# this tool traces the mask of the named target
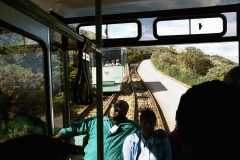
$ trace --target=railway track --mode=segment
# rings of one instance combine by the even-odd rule
[[[137,67],[135,67],[130,73],[130,77],[132,81],[132,85],[135,103],[135,116],[134,120],[139,122],[139,118],[142,111],[143,110],[148,108],[154,111],[155,115],[156,113],[157,120],[155,129],[161,129],[165,130],[165,128],[162,119],[161,112],[160,108],[156,102],[154,97],[151,92],[145,85],[138,73],[137,71]]]
[[[113,103],[117,100],[124,100],[128,102],[129,106],[129,110],[127,114],[127,118],[139,122],[139,117],[141,113],[141,111],[147,108],[151,109],[155,112],[157,119],[156,129],[163,129],[165,130],[161,116],[161,112],[152,94],[145,85],[140,76],[138,75],[137,70],[138,65],[135,66],[137,67],[132,68],[129,75],[129,79],[128,80],[124,86],[123,91],[120,93],[112,93],[111,95],[103,97],[103,115],[108,115],[112,103]],[[73,120],[74,121],[78,121],[82,119],[94,116],[96,116],[96,99],[95,99],[92,104],[83,108],[79,113]]]

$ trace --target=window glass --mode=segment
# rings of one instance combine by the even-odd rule
[[[121,23],[117,24],[106,24],[102,25],[102,39],[112,39],[129,38],[136,38],[138,35],[138,24],[136,23]],[[90,39],[93,40],[97,39],[96,38],[95,34],[96,30],[96,26],[94,25],[90,25],[88,26],[81,26],[79,30],[79,33],[84,35]]]
[[[207,34],[214,34],[223,32],[223,22],[222,18],[218,17],[213,17],[215,18],[197,18],[189,19],[175,20],[171,20],[161,21],[157,22],[157,32],[158,36],[162,36],[181,35],[188,35]]]
[[[58,129],[62,128],[63,126],[62,109],[64,106],[64,99],[65,101],[64,94],[64,89],[62,85],[63,83],[64,85],[63,76],[63,67],[62,56],[64,53],[65,52],[61,49],[54,46],[51,46],[51,50],[52,72],[52,77],[53,93],[53,97],[54,115],[55,119],[54,120],[55,128]]]
[[[31,133],[46,134],[46,125],[44,121],[45,115],[45,101],[43,67],[43,51],[39,43],[33,40],[21,35],[1,26],[0,27],[0,86],[1,92],[0,103],[1,107],[0,114],[0,120],[4,123],[0,129],[0,142],[13,138]]]
[[[62,43],[62,35],[60,33],[53,30],[50,30],[51,35],[51,39],[59,43]]]

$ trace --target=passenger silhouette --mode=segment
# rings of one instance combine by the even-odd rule
[[[112,67],[113,66],[117,65],[115,64],[115,60],[112,60],[111,63]]]
[[[224,77],[224,82],[225,82],[238,88],[240,88],[240,66],[237,66],[233,68],[228,71]]]
[[[219,80],[215,80],[213,81],[205,82],[201,84],[193,86],[192,88],[188,89],[186,93],[182,95],[176,114],[176,119],[178,124],[181,128],[184,134],[187,138],[190,145],[199,158],[203,160],[239,160],[240,158],[240,102],[239,98],[240,94],[240,90]],[[183,158],[180,160],[184,160],[187,158]]]
[[[111,63],[110,65],[109,60],[106,60],[106,62],[104,66],[111,66]]]
[[[118,59],[116,59],[116,64],[117,66],[121,66],[120,60]]]

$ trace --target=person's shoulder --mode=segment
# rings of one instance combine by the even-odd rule
[[[109,116],[103,116],[103,120],[110,120]]]
[[[169,140],[172,141],[176,141],[177,139],[181,139],[181,136],[178,130],[173,130],[175,131],[170,132],[168,135]]]
[[[167,147],[171,146],[171,144],[169,138],[165,137],[167,138],[163,138],[161,139],[157,138],[157,136],[154,136],[155,141],[154,139],[156,145],[157,144],[159,146],[163,146]]]
[[[141,132],[140,130],[136,132],[131,134],[126,137],[126,140],[135,142],[135,143],[139,141],[140,140],[139,136],[140,138]]]

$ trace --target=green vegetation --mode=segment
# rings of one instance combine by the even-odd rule
[[[26,135],[31,134],[43,134],[43,132],[42,128],[36,125],[36,126],[29,120],[30,119],[24,116],[19,116],[8,122],[3,130],[0,130],[0,143],[1,143],[9,139],[15,138]]]
[[[210,56],[201,51],[201,50],[194,47],[188,47],[181,51],[178,51],[172,46],[168,47],[160,47],[154,51],[151,57],[152,64],[159,70],[169,76],[174,78],[179,81],[184,83],[190,86],[201,83],[205,81],[208,81],[216,79],[223,80],[224,76],[228,70],[238,65],[238,64],[222,57],[218,56]]]
[[[140,61],[145,59],[149,59],[151,57],[153,48],[151,47],[129,47],[127,48],[128,54],[128,60],[129,64],[134,63],[136,63]]]

